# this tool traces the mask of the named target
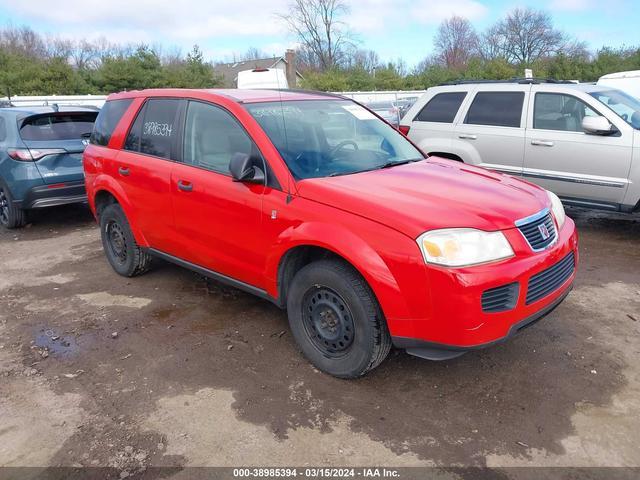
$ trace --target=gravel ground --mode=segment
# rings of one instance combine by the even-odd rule
[[[155,466],[315,465],[477,467],[539,466],[556,467],[640,467],[640,217],[569,210],[581,233],[581,266],[574,291],[552,314],[508,343],[442,363],[427,362],[395,350],[381,367],[359,381],[341,381],[317,372],[299,355],[288,331],[286,315],[271,304],[169,264],[158,263],[148,275],[129,280],[116,276],[103,256],[98,230],[84,206],[38,212],[29,228],[16,232],[0,231],[0,466],[111,466],[122,477]]]

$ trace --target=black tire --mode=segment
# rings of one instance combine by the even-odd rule
[[[371,289],[359,273],[346,263],[338,260],[321,260],[310,264],[302,268],[293,279],[287,297],[288,316],[291,330],[299,347],[310,362],[321,371],[340,378],[355,378],[360,377],[379,365],[387,356],[391,347],[391,340],[383,314]]]
[[[0,182],[0,225],[1,225],[8,229],[15,229],[23,227],[26,223],[26,213],[24,210],[17,207],[13,204],[13,199],[9,190]]]
[[[137,244],[133,235],[126,217],[120,205],[116,203],[109,205],[102,210],[99,217],[103,247],[107,258],[113,269],[120,275],[127,277],[132,277],[140,275],[149,270],[151,264],[152,258],[148,253]]]

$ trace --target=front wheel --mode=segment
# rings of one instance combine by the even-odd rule
[[[293,336],[303,353],[319,370],[341,378],[356,378],[362,376],[380,364],[387,356],[391,347],[391,339],[379,305],[366,281],[350,265],[338,260],[321,260],[310,264],[302,268],[293,279],[287,298],[288,317]]]

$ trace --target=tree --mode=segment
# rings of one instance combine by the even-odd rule
[[[360,69],[365,71],[371,73],[381,64],[378,53],[372,50],[356,49],[355,48],[345,56],[344,67],[350,69]]]
[[[339,66],[344,58],[346,49],[354,43],[353,38],[342,19],[349,11],[347,4],[342,0],[293,0],[287,13],[278,15],[288,27],[291,33],[297,37],[301,45],[302,58],[322,71]]]
[[[510,12],[491,29],[489,38],[485,37],[485,41],[495,42],[494,47],[489,50],[495,49],[510,62],[526,65],[530,65],[538,60],[552,56],[560,52],[585,50],[585,44],[571,39],[563,32],[554,28],[551,16],[547,12],[535,10],[530,8],[516,8]]]
[[[457,70],[461,70],[465,68],[471,58],[478,54],[478,35],[468,19],[458,16],[454,16],[442,22],[439,27],[434,42],[436,54],[442,64],[451,69]]]
[[[161,64],[158,55],[146,45],[140,45],[132,55],[128,56],[121,54],[104,59],[100,70],[101,84],[103,92],[115,92],[130,89],[142,89],[162,86],[162,79]]]

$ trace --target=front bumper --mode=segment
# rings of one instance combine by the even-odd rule
[[[558,298],[541,310],[526,318],[512,325],[509,329],[508,333],[503,337],[490,342],[478,345],[464,347],[433,343],[425,341],[402,337],[392,337],[394,346],[405,349],[411,355],[430,360],[446,360],[458,357],[469,351],[490,347],[508,340],[526,328],[532,325],[546,316],[554,310],[566,297],[572,289],[571,283],[562,293]]]
[[[44,185],[37,186],[30,189],[22,200],[13,201],[18,208],[25,209],[32,209],[49,207],[77,203],[85,203],[87,200],[84,181],[77,181],[58,184]]]
[[[564,300],[571,289],[578,264],[578,238],[573,221],[567,217],[556,243],[545,251],[534,253],[518,230],[514,229],[504,232],[513,248],[515,256],[497,263],[457,269],[448,269],[431,266],[427,267],[427,278],[431,293],[431,299],[428,318],[410,319],[390,319],[389,323],[395,347],[407,349],[409,353],[432,359],[446,359],[458,356],[468,350],[486,347],[505,340],[549,313]],[[528,281],[536,275],[556,265],[572,253],[574,254],[575,266],[571,274],[551,291],[537,300],[527,302]],[[487,290],[516,282],[518,286],[517,297],[512,308],[498,313],[490,313],[482,309],[482,294]]]

